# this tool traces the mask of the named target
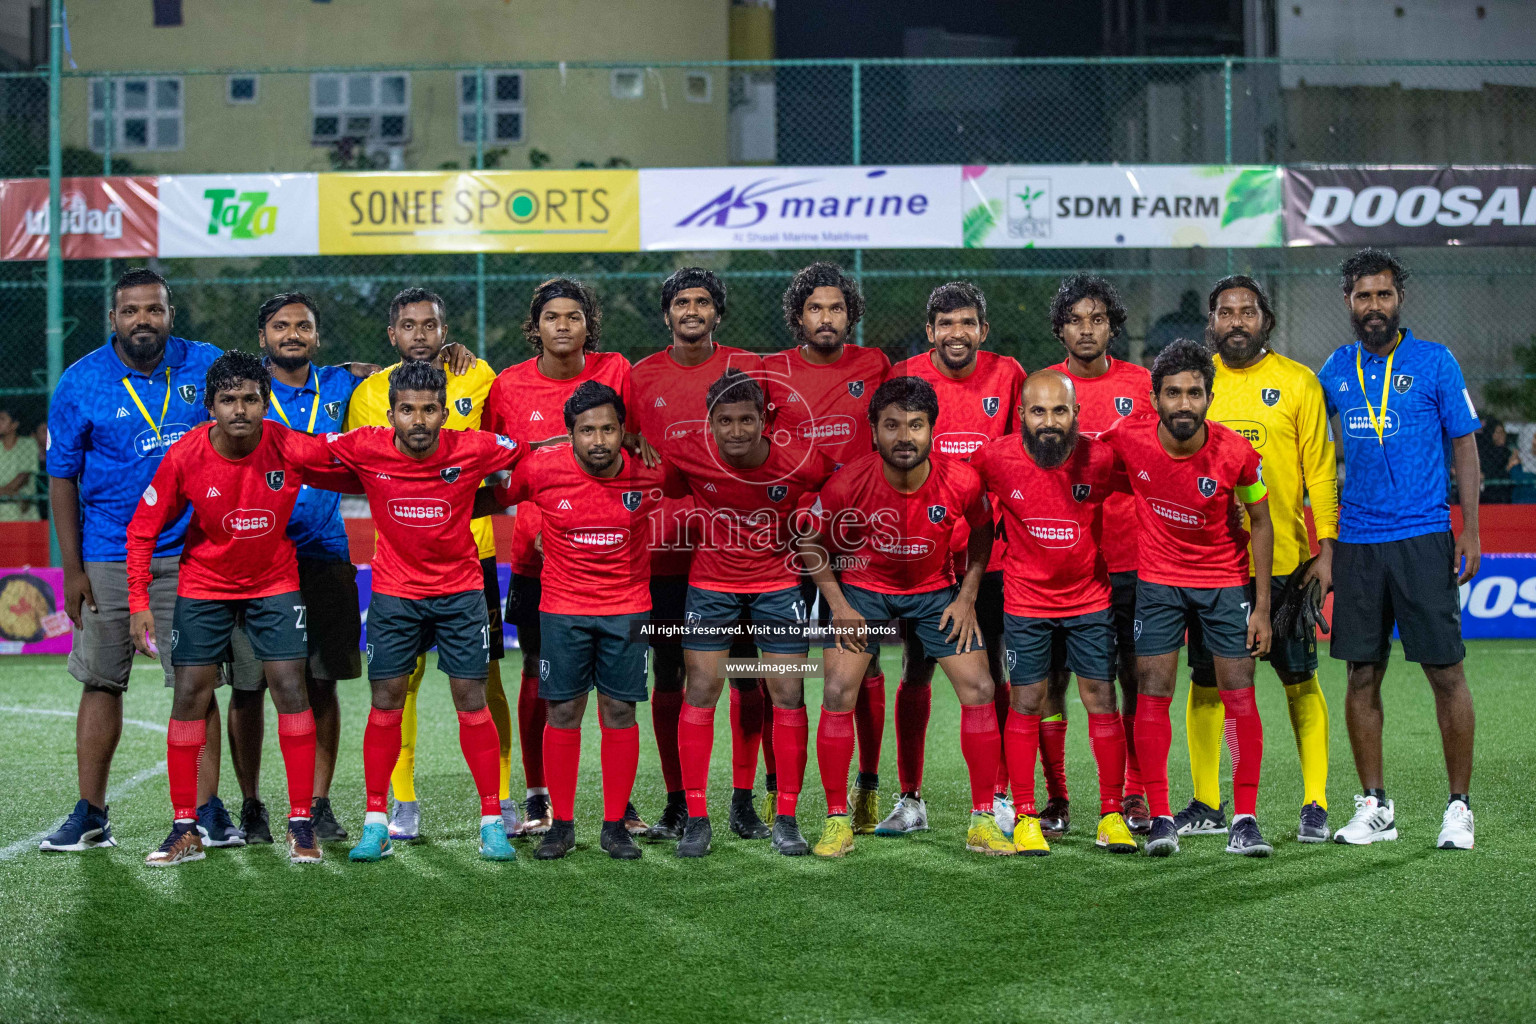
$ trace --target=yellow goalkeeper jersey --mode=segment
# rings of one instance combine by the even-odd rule
[[[447,370],[449,416],[445,425],[448,429],[469,430],[480,428],[485,399],[496,375],[486,360],[478,360],[466,374],[458,376]],[[360,426],[387,426],[389,374],[401,364],[397,363],[364,380],[355,390],[350,400],[344,426],[347,431]],[[496,549],[491,516],[471,520],[471,526],[481,560],[496,555]]]
[[[1263,458],[1262,473],[1268,489],[1269,508],[1274,527],[1273,575],[1286,576],[1311,554],[1304,514],[1304,498],[1309,495],[1318,538],[1338,538],[1338,500],[1335,446],[1321,386],[1315,374],[1303,364],[1268,350],[1257,362],[1247,368],[1233,369],[1225,366],[1220,356],[1215,356],[1216,375],[1208,418],[1220,422],[1246,437]]]

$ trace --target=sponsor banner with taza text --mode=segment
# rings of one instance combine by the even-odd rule
[[[159,177],[158,192],[160,208],[159,255],[166,258],[211,256],[318,255],[318,174],[231,174],[227,175],[171,175]]]

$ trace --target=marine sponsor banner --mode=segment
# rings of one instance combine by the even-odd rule
[[[828,248],[948,248],[960,245],[959,166],[892,166],[679,168],[641,170],[641,248],[648,250],[713,250]]]
[[[62,568],[0,568],[0,654],[65,654],[70,650],[72,625],[64,609]]]
[[[964,247],[1165,248],[1212,247],[1265,247],[1281,245],[1281,169],[1275,166],[1144,165],[1132,166],[1044,165],[965,166],[962,172],[962,236]]]
[[[318,216],[318,174],[241,174],[237,175],[184,175],[162,176],[158,179],[159,217],[159,253],[160,257],[315,255],[319,253]]]
[[[319,174],[319,246],[322,254],[412,253],[417,252],[634,251],[639,247],[639,173],[632,170],[529,171]]]
[[[61,179],[61,248],[64,259],[84,259],[154,257],[157,253],[158,222],[157,179],[153,177],[86,177]],[[41,260],[47,257],[49,237],[49,182],[47,178],[25,178],[0,181],[0,260]]]
[[[1536,241],[1536,166],[1479,166],[1296,166],[1285,170],[1284,204],[1287,245],[1529,245]]]

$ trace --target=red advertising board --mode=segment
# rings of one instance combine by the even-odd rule
[[[62,178],[61,189],[61,238],[64,259],[154,257],[158,250],[158,194],[156,177]],[[49,238],[49,184],[47,178],[8,179],[0,184],[0,260],[40,260],[46,258]]]

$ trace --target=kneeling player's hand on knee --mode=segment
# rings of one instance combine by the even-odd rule
[[[846,603],[841,609],[834,609],[832,619],[833,636],[837,649],[856,654],[861,653],[867,648],[866,619]]]
[[[1272,627],[1268,610],[1266,608],[1262,614],[1256,608],[1248,617],[1247,641],[1250,652],[1254,657],[1261,657],[1269,652],[1272,640]]]
[[[946,635],[946,640],[957,644],[959,653],[967,653],[973,649],[984,649],[984,644],[973,602],[957,600],[947,606],[941,615],[939,629],[943,631],[948,623],[949,631]]]
[[[152,612],[148,610],[132,613],[130,621],[130,629],[135,648],[142,653],[152,657],[158,657],[159,652],[156,645],[154,616]]]

